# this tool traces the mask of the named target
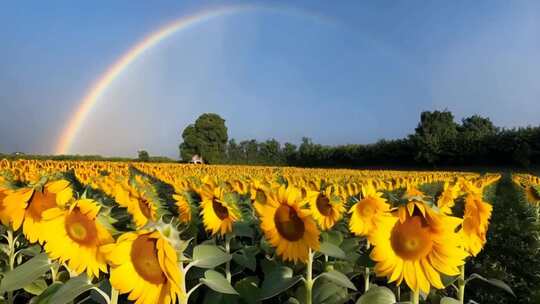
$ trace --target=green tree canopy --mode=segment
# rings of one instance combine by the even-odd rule
[[[183,160],[189,160],[194,154],[198,154],[204,158],[208,162],[213,163],[222,161],[225,157],[226,147],[228,139],[227,128],[225,125],[225,120],[218,115],[213,113],[205,113],[198,117],[194,124],[187,125],[182,134],[183,142],[179,145],[180,155]]]

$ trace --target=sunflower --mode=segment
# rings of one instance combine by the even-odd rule
[[[28,188],[22,188],[14,191],[10,191],[4,199],[3,209],[0,212],[0,218],[8,218],[14,230],[18,230],[22,224],[23,232],[26,238],[32,243],[38,242],[42,243],[42,239],[43,231],[41,225],[43,212],[54,207],[64,207],[73,197],[73,191],[70,186],[70,182],[63,180],[48,182],[40,189]]]
[[[139,228],[143,227],[150,221],[157,221],[157,208],[153,201],[147,198],[148,196],[140,192],[125,182],[117,184],[115,188],[115,198],[119,205],[126,208],[128,212],[132,215],[135,225]]]
[[[472,256],[476,256],[482,249],[486,242],[486,235],[492,211],[492,206],[484,201],[480,195],[476,194],[468,194],[465,199],[465,206],[462,230],[465,248]]]
[[[398,286],[404,280],[411,289],[416,292],[421,291],[427,294],[432,286],[438,289],[444,288],[440,273],[452,276],[460,273],[459,266],[463,265],[466,254],[461,247],[461,238],[454,230],[461,223],[460,219],[441,214],[426,205],[423,213],[413,204],[414,209],[412,215],[405,210],[405,218],[401,218],[394,215],[380,217],[377,228],[370,233],[369,240],[374,247],[370,257],[376,262],[375,271],[378,276],[386,276],[390,282],[397,281]],[[406,205],[399,208],[406,209]]]
[[[531,185],[529,185],[525,187],[525,191],[528,202],[529,202],[534,205],[536,205],[540,203],[540,193],[535,186]]]
[[[381,197],[382,193],[376,191],[372,184],[370,183],[362,187],[362,199],[351,207],[349,211],[351,214],[349,225],[350,231],[359,236],[365,236],[369,234],[371,230],[375,228],[377,218],[382,215],[390,209],[385,199]]]
[[[328,230],[334,226],[336,222],[340,220],[345,210],[343,199],[333,193],[332,188],[327,188],[322,191],[309,191],[307,195],[312,216],[315,219],[322,230]]]
[[[269,195],[266,204],[255,203],[255,207],[260,216],[261,224],[261,228],[270,244],[275,247],[278,255],[282,257],[284,261],[307,261],[310,249],[318,250],[319,246],[319,237],[320,233],[313,218],[312,218],[309,210],[302,208],[307,202],[301,199],[301,193],[299,189],[293,186],[281,186],[274,195]]]
[[[122,294],[129,293],[128,300],[133,301],[137,304],[163,304],[176,303],[178,298],[185,299],[185,293],[179,288],[183,282],[183,277],[179,270],[177,253],[168,241],[157,231],[151,232],[144,230],[129,232],[120,236],[115,244],[106,245],[102,247],[110,266],[110,281],[112,286]]]
[[[444,184],[443,190],[439,197],[437,201],[437,206],[441,211],[441,212],[445,214],[450,215],[452,214],[452,210],[451,210],[455,203],[455,199],[459,196],[459,187],[456,185],[451,185],[450,183],[446,182]]]
[[[213,184],[206,184],[200,189],[201,203],[200,202],[201,209],[201,213],[204,225],[207,231],[211,231],[212,235],[219,233],[223,235],[232,231],[232,226],[240,217],[240,212],[234,205],[226,201],[225,198],[226,192],[222,187],[216,186]]]
[[[265,204],[266,203],[268,194],[271,190],[270,191],[270,186],[268,183],[262,182],[260,180],[254,179],[256,180],[253,180],[250,186],[250,198],[252,202],[257,202],[261,204]]]
[[[188,194],[186,192],[182,192],[179,194],[173,194],[173,198],[178,209],[179,213],[179,218],[182,223],[187,224],[191,222],[193,216],[192,215],[192,211],[194,207],[192,207],[188,198],[187,197]]]
[[[100,271],[107,272],[107,266],[105,258],[99,248],[102,245],[115,242],[108,230],[98,222],[97,216],[101,207],[95,202],[88,199],[76,200],[70,207],[68,211],[57,207],[46,210],[43,214],[44,239],[45,243],[44,248],[51,259],[59,259],[61,263],[67,262],[68,267],[77,274],[79,274],[85,271],[89,277],[98,277]]]

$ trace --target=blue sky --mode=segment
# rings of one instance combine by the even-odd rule
[[[83,126],[72,148],[74,153],[134,156],[142,147],[154,155],[177,156],[181,131],[201,113],[216,112],[225,117],[230,136],[240,140],[252,138],[263,140],[270,138],[298,143],[303,135],[324,144],[370,143],[382,138],[400,138],[412,132],[423,110],[450,109],[458,119],[475,114],[489,116],[498,126],[509,127],[540,124],[540,2],[536,1],[282,1],[273,1],[274,10],[259,9],[213,19],[171,36],[136,60],[107,90]],[[92,83],[125,52],[143,37],[175,19],[214,7],[248,3],[263,6],[263,2],[219,1],[72,1],[22,2],[0,3],[0,152],[52,153],[63,128]]]

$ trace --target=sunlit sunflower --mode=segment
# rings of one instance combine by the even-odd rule
[[[333,193],[331,188],[327,188],[322,191],[309,191],[307,195],[307,199],[309,203],[311,214],[322,230],[327,230],[331,228],[342,218],[345,208],[343,200],[338,196]]]
[[[77,274],[79,274],[85,271],[89,277],[98,277],[100,271],[107,272],[107,266],[105,258],[100,250],[100,246],[115,242],[108,230],[99,223],[97,217],[100,207],[96,202],[88,199],[76,200],[70,207],[68,211],[60,208],[52,208],[43,212],[43,232],[45,244],[44,248],[51,259],[59,259],[61,263],[67,262],[68,267]]]
[[[257,179],[256,179],[254,180],[253,180],[250,186],[250,197],[252,202],[257,202],[262,204],[266,204],[268,194],[271,190],[270,189],[270,185]]]
[[[3,215],[1,217],[9,217],[9,221],[15,231],[23,225],[23,232],[28,241],[32,243],[39,241],[41,244],[43,232],[41,225],[43,212],[54,207],[64,207],[73,197],[73,192],[68,181],[64,180],[56,180],[58,181],[47,182],[41,189],[27,188],[22,188],[15,191],[10,191],[4,199],[4,208],[0,211]]]
[[[486,242],[486,236],[492,211],[492,206],[489,204],[483,201],[481,195],[475,194],[470,194],[465,197],[465,206],[462,230],[465,248],[472,256],[476,256],[482,249]]]
[[[184,279],[179,270],[177,253],[168,241],[158,232],[141,231],[126,233],[120,236],[115,244],[106,245],[102,247],[110,266],[110,281],[112,286],[122,294],[129,293],[128,300],[133,301],[138,304],[163,304],[176,303],[177,299],[185,299],[185,293],[181,291],[180,287]]]
[[[452,210],[451,210],[455,203],[455,199],[458,197],[459,193],[459,186],[455,185],[451,185],[449,182],[445,182],[443,190],[439,197],[437,201],[437,206],[441,211],[443,213],[448,215],[452,214]]]
[[[266,204],[255,203],[255,207],[260,216],[261,224],[261,228],[270,244],[276,248],[276,253],[286,261],[307,261],[310,248],[316,250],[319,248],[319,237],[320,233],[313,218],[312,218],[309,210],[303,208],[307,201],[302,200],[300,190],[293,186],[286,187],[282,185],[275,194],[269,196]]]
[[[179,214],[179,218],[181,222],[186,224],[191,222],[193,216],[192,213],[194,208],[191,204],[188,198],[186,197],[188,194],[184,192],[183,192],[179,194],[173,194],[173,198],[178,209]]]
[[[390,282],[397,281],[398,286],[404,280],[413,291],[421,291],[427,294],[432,286],[438,289],[444,288],[440,274],[455,275],[460,273],[459,266],[463,265],[466,254],[461,247],[461,239],[454,230],[461,223],[460,219],[441,214],[426,206],[423,213],[415,206],[412,215],[404,211],[405,217],[403,220],[396,216],[390,216],[380,217],[377,228],[370,233],[369,240],[374,247],[370,257],[376,262],[375,271],[378,276],[386,276]],[[400,209],[408,208],[403,205]]]
[[[218,233],[222,235],[232,231],[232,226],[240,217],[240,212],[236,207],[229,202],[226,202],[225,197],[226,192],[223,188],[210,184],[206,184],[200,189],[201,203],[200,202],[202,219],[206,230],[211,232],[213,236]]]
[[[134,224],[140,228],[145,226],[150,221],[157,221],[157,205],[144,193],[142,193],[127,183],[123,183],[121,184],[117,184],[115,190],[115,199],[120,206],[127,208],[127,211],[132,215]]]
[[[376,221],[378,217],[389,211],[390,208],[385,199],[381,197],[382,193],[376,191],[372,184],[370,183],[362,187],[362,199],[351,207],[349,211],[351,215],[349,224],[349,228],[351,232],[359,236],[367,236],[376,226]]]
[[[528,202],[529,202],[534,205],[538,205],[540,202],[540,193],[537,189],[537,188],[531,185],[529,185],[525,187],[525,191]]]

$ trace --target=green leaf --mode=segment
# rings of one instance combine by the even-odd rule
[[[251,277],[246,277],[242,279],[235,284],[235,288],[239,293],[241,298],[245,300],[246,303],[256,303],[259,297],[259,279],[255,276],[249,276]]]
[[[231,260],[232,256],[228,254],[215,245],[199,245],[194,248],[193,253],[193,262],[195,266],[202,268],[213,268],[227,262]]]
[[[279,266],[267,274],[265,276],[263,283],[262,283],[260,300],[263,300],[271,298],[287,290],[299,282],[302,278],[300,275],[293,276],[293,271],[291,268],[283,266]]]
[[[234,261],[238,264],[247,268],[253,271],[257,270],[256,269],[256,262],[257,262],[255,257],[259,250],[257,247],[253,246],[249,246],[235,252],[232,257]]]
[[[96,286],[90,282],[92,281],[85,275],[87,274],[82,274],[69,280],[55,292],[52,296],[50,300],[51,303],[60,304],[65,304],[70,303],[73,299]]]
[[[253,239],[254,235],[254,231],[252,227],[247,223],[243,222],[237,222],[233,224],[233,233],[237,236],[243,237],[247,237],[251,239]]]
[[[321,237],[323,241],[323,242],[327,242],[333,244],[337,246],[340,246],[343,241],[343,235],[338,231],[326,231],[321,233]]]
[[[43,279],[38,279],[26,286],[24,288],[25,291],[33,295],[38,295],[42,293],[48,286],[45,280]]]
[[[441,273],[441,280],[444,286],[447,287],[449,286],[459,279],[459,275],[453,276],[449,276]]]
[[[320,252],[328,256],[343,259],[347,258],[346,257],[345,253],[342,249],[335,245],[331,243],[327,242],[322,242],[320,245],[319,253]]]
[[[460,301],[456,299],[448,297],[443,297],[440,302],[440,304],[460,304]]]
[[[224,276],[220,273],[214,270],[207,270],[205,273],[205,277],[200,279],[200,281],[213,290],[220,293],[227,294],[239,294],[231,285]]]
[[[373,286],[357,300],[356,304],[392,304],[396,303],[396,298],[392,291],[386,287]]]
[[[62,287],[63,283],[59,282],[56,282],[52,284],[46,289],[38,296],[31,299],[30,304],[46,304],[53,303],[50,300],[52,296],[58,289]]]
[[[504,282],[498,279],[488,279],[478,274],[474,273],[472,274],[471,274],[467,280],[467,282],[476,279],[478,279],[498,288],[499,288],[509,293],[515,297],[517,297],[516,296],[511,288]]]
[[[355,290],[356,291],[357,289],[347,276],[340,272],[335,270],[325,272],[318,277],[323,277],[328,280],[340,286]]]
[[[348,293],[347,288],[342,287],[330,281],[318,281],[316,285],[314,285],[313,290],[313,304],[341,304],[345,303],[350,299],[350,295]],[[305,293],[305,288],[298,288],[303,290]]]
[[[46,254],[42,253],[34,257],[23,264],[15,268],[15,269],[4,274],[4,276],[0,284],[0,291],[5,292],[20,289],[30,284],[44,274],[49,270],[50,264],[49,260]]]

